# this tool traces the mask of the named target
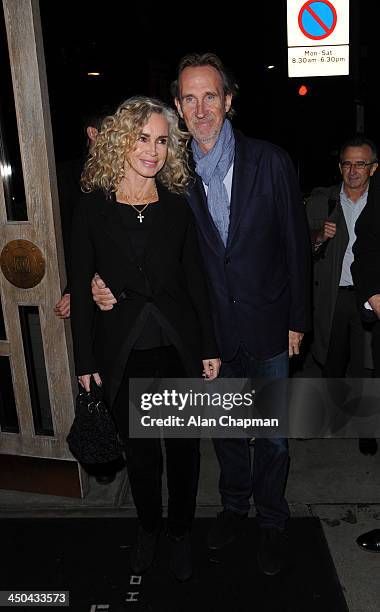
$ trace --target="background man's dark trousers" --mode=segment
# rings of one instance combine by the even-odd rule
[[[375,322],[372,330],[372,350],[374,366],[374,370],[373,374],[375,378],[380,378],[380,320]]]
[[[339,287],[331,329],[331,333],[327,358],[322,370],[323,376],[327,378],[342,378],[346,376],[348,362],[350,364],[348,373],[351,377],[360,378],[365,376],[365,365],[364,361],[365,347],[365,333],[356,302],[356,298],[353,286],[347,287]]]

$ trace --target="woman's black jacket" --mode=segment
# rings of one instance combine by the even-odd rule
[[[218,357],[205,273],[199,249],[194,219],[185,197],[171,193],[158,183],[159,206],[156,211],[154,227],[148,237],[143,260],[138,262],[119,211],[119,207],[100,190],[95,191],[82,197],[73,219],[72,248],[71,321],[73,335],[76,375],[98,372],[102,375],[107,399],[112,403],[118,390],[129,354],[144,325],[149,309],[157,309],[168,335],[179,352],[188,375],[199,376],[202,368],[201,359]],[[112,310],[103,312],[94,305],[91,292],[91,280],[95,272],[99,274],[116,297],[125,296]]]

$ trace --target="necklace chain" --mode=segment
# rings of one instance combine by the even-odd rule
[[[153,192],[148,196],[142,199],[142,201],[134,204],[132,204],[130,200],[135,198],[130,198],[126,192],[120,189],[119,192],[120,196],[126,201],[127,205],[131,206],[137,213],[137,217],[140,223],[142,223],[144,218],[142,214],[150,204],[158,199],[158,195],[156,185]],[[143,208],[140,210],[135,207],[140,206],[143,205]]]
[[[149,202],[140,210],[138,210],[135,205],[134,205],[130,203],[128,204],[138,213],[137,218],[138,218],[140,223],[142,223],[144,218],[144,214],[143,216],[142,214],[149,205],[151,203]]]

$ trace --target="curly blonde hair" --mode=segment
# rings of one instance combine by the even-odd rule
[[[98,135],[91,149],[83,170],[81,181],[82,191],[89,192],[101,187],[106,193],[115,192],[124,174],[124,165],[126,152],[133,150],[145,124],[153,113],[162,114],[167,120],[169,125],[168,146],[167,160],[156,177],[171,191],[177,193],[184,193],[190,180],[190,171],[188,165],[187,145],[190,135],[179,129],[177,113],[160,100],[143,96],[136,96],[128,99],[119,106],[115,113],[104,118]]]

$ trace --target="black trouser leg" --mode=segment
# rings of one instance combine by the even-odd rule
[[[168,503],[168,524],[169,530],[173,535],[178,536],[183,535],[184,532],[190,529],[195,514],[196,498],[198,485],[200,462],[199,439],[178,439],[168,438],[165,440],[167,471],[167,478],[169,498]]]
[[[129,438],[128,427],[128,378],[184,377],[185,373],[177,351],[172,347],[161,347],[159,348],[132,352],[126,368],[125,373],[113,410],[118,427],[126,447],[126,461],[131,490],[139,519],[144,529],[151,532],[158,528],[162,514],[162,483],[163,457],[160,439],[145,439]],[[185,530],[189,529],[194,516],[199,473],[199,440],[189,439],[165,439],[169,497],[168,514],[169,526],[175,535],[181,535]]]
[[[350,318],[350,361],[347,375],[353,378],[362,378],[366,377],[364,354],[365,356],[365,332],[357,307],[356,298],[353,298],[354,304],[351,317]]]
[[[365,372],[364,367],[364,331],[357,308],[354,291],[338,290],[338,294],[332,323],[328,353],[326,361],[322,370],[323,376],[327,378],[342,378],[346,376],[347,367],[350,360],[350,376],[359,378],[363,377]]]
[[[130,439],[126,446],[126,461],[132,496],[136,507],[138,517],[145,531],[150,532],[156,531],[160,526],[162,514],[162,480],[163,462],[161,445],[159,439]]]
[[[373,374],[375,378],[380,378],[380,321],[376,321],[374,325],[372,331],[372,354],[373,358],[374,370]]]

